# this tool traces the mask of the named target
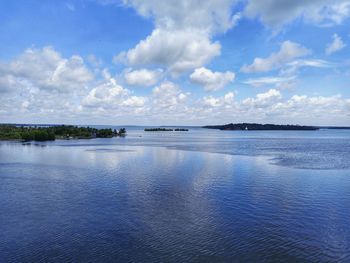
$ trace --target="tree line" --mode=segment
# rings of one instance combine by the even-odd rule
[[[112,130],[111,128],[100,129],[88,127],[81,127],[69,125],[47,126],[48,127],[39,126],[41,127],[33,126],[22,126],[7,124],[0,124],[0,140],[11,140],[34,141],[48,141],[58,139],[79,139],[102,138],[109,138],[117,136],[125,136],[126,132],[125,128],[121,128],[118,132],[116,129]]]
[[[174,131],[188,131],[188,129],[180,128],[173,129],[165,128],[145,128],[144,131],[148,132],[163,131],[161,132],[167,131],[165,132]]]

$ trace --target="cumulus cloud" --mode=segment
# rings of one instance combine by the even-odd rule
[[[85,119],[87,123],[93,118],[98,118],[125,115],[125,116],[136,115],[138,110],[142,110],[147,101],[147,97],[135,96],[133,92],[123,87],[105,70],[102,72],[103,76],[93,74],[85,64],[83,59],[79,56],[75,55],[68,58],[64,57],[52,47],[45,47],[40,49],[31,48],[26,50],[21,54],[8,62],[0,62],[0,91],[2,95],[0,99],[1,111],[4,113],[2,117],[11,122],[17,120],[26,122],[25,118],[30,119],[40,119],[40,122],[61,122],[68,119],[80,120]],[[24,120],[19,120],[20,116],[25,116]]]
[[[15,77],[13,75],[2,72],[1,73],[1,68],[0,71],[0,93],[13,91],[14,90],[21,85],[21,81]]]
[[[26,82],[26,85],[41,89],[52,90],[68,91],[82,86],[93,79],[93,75],[85,65],[83,59],[77,55],[72,56],[69,58],[64,58],[56,51],[51,47],[45,47],[41,49],[27,49],[15,59],[9,63],[3,63],[0,67],[0,79],[2,79],[2,85],[3,89],[7,85],[11,86],[15,83]]]
[[[251,107],[264,108],[268,107],[276,103],[281,100],[282,96],[279,90],[273,89],[271,89],[266,92],[257,94],[255,98],[248,98],[242,101],[242,105],[247,107]]]
[[[323,96],[317,96],[311,97],[304,95],[293,95],[290,99],[284,102],[279,103],[270,108],[271,114],[278,115],[285,118],[287,117],[306,123],[315,123],[316,118],[319,123],[325,123],[330,124],[330,122],[338,121],[342,121],[345,123],[349,121],[350,115],[349,113],[350,101],[343,98],[339,95],[331,96],[327,97]]]
[[[203,86],[204,90],[207,91],[215,91],[220,89],[227,85],[229,83],[234,81],[235,75],[234,73],[230,71],[222,72],[214,72],[206,68],[202,67],[201,68],[194,69],[196,70],[190,75],[190,78],[191,82],[198,85]]]
[[[177,85],[172,82],[168,81],[162,83],[158,86],[154,88],[152,92],[153,98],[152,97],[153,105],[155,108],[166,109],[173,109],[177,107],[178,105],[183,104],[186,100],[189,94],[190,93],[184,93]]]
[[[143,0],[123,0],[124,4],[127,6],[133,7],[139,14],[145,17],[151,17],[155,19],[155,23],[157,28],[176,30],[181,30],[190,28],[195,29],[201,29],[207,31],[209,33],[224,32],[233,26],[234,23],[238,18],[233,16],[231,8],[236,1],[234,0],[170,0],[166,1],[150,0],[145,1]]]
[[[249,17],[259,17],[262,22],[268,26],[273,27],[279,27],[296,19],[301,17],[306,22],[322,26],[329,26],[342,23],[350,14],[350,4],[348,0],[296,0],[292,1],[288,0],[271,0],[267,1],[255,0],[250,0],[245,8],[244,14]]]
[[[233,0],[207,0],[203,1],[195,0],[146,1],[136,0],[124,0],[125,5],[133,7],[142,16],[154,18],[155,28],[151,34],[146,39],[141,41],[133,48],[119,54],[115,59],[117,61],[123,61],[128,64],[133,66],[138,65],[152,65],[163,66],[169,69],[173,74],[179,74],[202,66],[208,63],[215,57],[220,55],[221,45],[217,42],[212,42],[212,36],[218,33],[226,31],[237,23],[240,17],[239,14],[232,14],[231,7],[235,1]]]
[[[156,84],[162,76],[163,72],[161,69],[154,70],[142,69],[136,70],[128,69],[124,71],[124,78],[127,84],[131,86],[152,86]]]
[[[334,34],[333,37],[333,41],[329,44],[327,46],[325,50],[325,52],[327,55],[331,55],[331,54],[341,50],[345,47],[346,47],[346,45],[341,38],[336,34]]]
[[[95,107],[99,107],[116,104],[116,103],[120,103],[121,98],[129,94],[128,90],[125,89],[121,86],[116,83],[115,79],[111,79],[107,81],[92,89],[89,93],[82,101],[82,105],[84,106]]]
[[[135,9],[137,13],[152,20],[155,26],[150,35],[128,50],[119,54],[115,60],[124,61],[130,68],[121,73],[125,82],[120,83],[105,70],[101,80],[102,61],[92,55],[88,56],[89,67],[79,55],[65,57],[51,47],[28,49],[10,62],[0,62],[0,112],[2,116],[18,116],[18,110],[25,116],[45,116],[51,121],[52,116],[67,117],[80,121],[83,116],[89,121],[105,116],[109,123],[114,116],[124,116],[127,121],[133,121],[137,118],[148,120],[172,123],[193,119],[192,123],[217,121],[251,121],[255,118],[260,122],[265,118],[269,120],[298,120],[313,121],[319,117],[322,121],[350,121],[350,99],[343,99],[340,95],[331,97],[296,95],[289,98],[282,96],[282,87],[289,86],[295,82],[298,70],[304,67],[328,68],[334,65],[326,61],[314,59],[303,59],[312,52],[300,44],[290,41],[283,42],[279,50],[266,57],[255,58],[253,62],[242,67],[241,71],[246,73],[265,72],[280,70],[277,76],[250,78],[242,82],[253,86],[267,88],[267,91],[239,100],[234,91],[218,96],[193,96],[179,85],[169,81],[162,81],[168,72],[175,75],[191,71],[190,81],[201,86],[207,91],[219,90],[235,80],[235,75],[232,71],[220,72],[208,69],[206,65],[221,53],[221,44],[214,38],[235,26],[243,16],[258,18],[266,25],[274,27],[288,23],[298,18],[306,22],[324,26],[340,24],[349,16],[350,2],[343,0],[294,0],[270,0],[266,1],[248,0],[238,7],[245,10],[241,13],[232,13],[232,6],[240,0],[171,0],[167,1],[149,0],[123,0],[124,5]],[[326,52],[330,54],[339,50],[346,45],[336,33]],[[122,85],[154,87],[148,95],[138,96],[131,90]],[[119,0],[98,0],[104,4],[119,4]],[[90,68],[96,68],[95,74],[91,72]],[[9,94],[12,89],[20,92]]]
[[[68,58],[64,57],[52,47],[45,47],[40,49],[32,48],[28,49],[12,60],[8,62],[0,62],[0,90],[3,94],[0,97],[0,103],[2,111],[7,112],[2,117],[9,122],[20,121],[26,121],[40,118],[40,122],[46,122],[51,123],[55,121],[61,122],[64,117],[76,118],[79,112],[80,102],[81,98],[94,80],[94,75],[85,64],[83,59],[77,55],[72,56]]]
[[[145,105],[146,99],[145,97],[133,96],[132,96],[128,98],[121,103],[122,106],[133,107],[143,107]]]
[[[144,105],[145,99],[144,97],[130,96],[131,92],[127,89],[123,88],[122,86],[118,84],[115,78],[111,77],[107,71],[104,71],[104,80],[98,85],[94,88],[90,90],[89,94],[85,97],[84,97],[82,101],[82,105],[88,107],[96,107],[109,109],[124,106],[132,106],[141,107]]]
[[[205,107],[209,106],[210,107],[219,107],[221,106],[230,107],[233,105],[235,96],[234,92],[230,92],[221,97],[207,96],[203,97],[203,98],[201,102]]]
[[[229,92],[220,96],[203,96],[193,100],[192,96],[178,85],[169,81],[165,81],[153,88],[150,95],[144,97],[135,95],[132,91],[123,87],[106,70],[101,80],[89,82],[89,88],[77,96],[73,96],[69,93],[47,93],[46,90],[28,88],[17,94],[0,96],[0,110],[2,121],[24,121],[28,118],[37,119],[41,122],[61,122],[65,120],[78,121],[88,123],[103,119],[105,123],[114,120],[119,123],[123,122],[154,123],[175,123],[199,124],[247,121],[313,124],[338,124],[350,121],[350,100],[343,98],[339,95],[335,96],[317,96],[295,95],[289,98],[282,97],[282,91],[274,88],[240,100],[236,99],[236,92]],[[274,83],[277,81],[266,79],[265,83]],[[315,64],[303,61],[298,64]]]
[[[346,123],[350,121],[350,100],[343,98],[339,95],[326,97],[322,96],[293,95],[292,97],[284,99],[280,91],[275,89],[271,89],[265,92],[257,94],[255,97],[251,97],[238,101],[233,99],[224,103],[224,96],[220,97],[209,96],[205,97],[200,100],[200,106],[198,106],[201,110],[197,112],[199,119],[204,119],[208,122],[209,117],[209,121],[217,123],[240,122],[253,122],[295,123],[311,125],[327,125],[341,123]]]
[[[240,70],[245,73],[266,72],[270,71],[274,69],[277,69],[296,58],[301,57],[307,55],[311,53],[311,51],[299,44],[291,41],[284,41],[281,45],[280,49],[277,53],[272,53],[269,57],[265,58],[255,58],[251,65],[244,65]]]
[[[101,67],[103,63],[102,59],[99,58],[92,54],[88,55],[87,58],[88,61],[92,66],[96,68],[100,68]]]
[[[186,30],[177,30],[175,31],[159,29],[155,29],[150,36],[140,42],[136,47],[118,55],[116,59],[124,61],[133,66],[141,65],[145,66],[147,65],[166,66],[172,73],[179,74],[208,63],[213,57],[220,55],[221,49],[221,45],[217,42],[211,42],[206,33],[202,31]]]

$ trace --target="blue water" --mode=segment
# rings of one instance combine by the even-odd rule
[[[60,141],[41,143],[0,142],[0,262],[282,262],[350,262],[350,130],[332,130],[289,132],[236,132],[207,130],[194,128],[187,132],[170,132],[147,133],[136,127],[128,127],[128,136],[124,138]]]

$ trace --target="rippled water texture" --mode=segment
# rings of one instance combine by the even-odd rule
[[[227,132],[193,129],[189,132],[169,133],[145,133],[140,130],[129,128],[129,136],[124,138],[60,141],[36,144],[0,142],[0,262],[281,262],[350,262],[350,131],[274,132]]]

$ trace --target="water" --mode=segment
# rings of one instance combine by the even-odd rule
[[[299,262],[350,262],[350,131],[329,130],[300,132],[225,132],[191,128],[190,132],[156,133],[146,133],[136,127],[128,127],[129,135],[125,138],[62,141],[26,144],[7,142],[0,142],[0,262],[278,262],[282,261]]]

